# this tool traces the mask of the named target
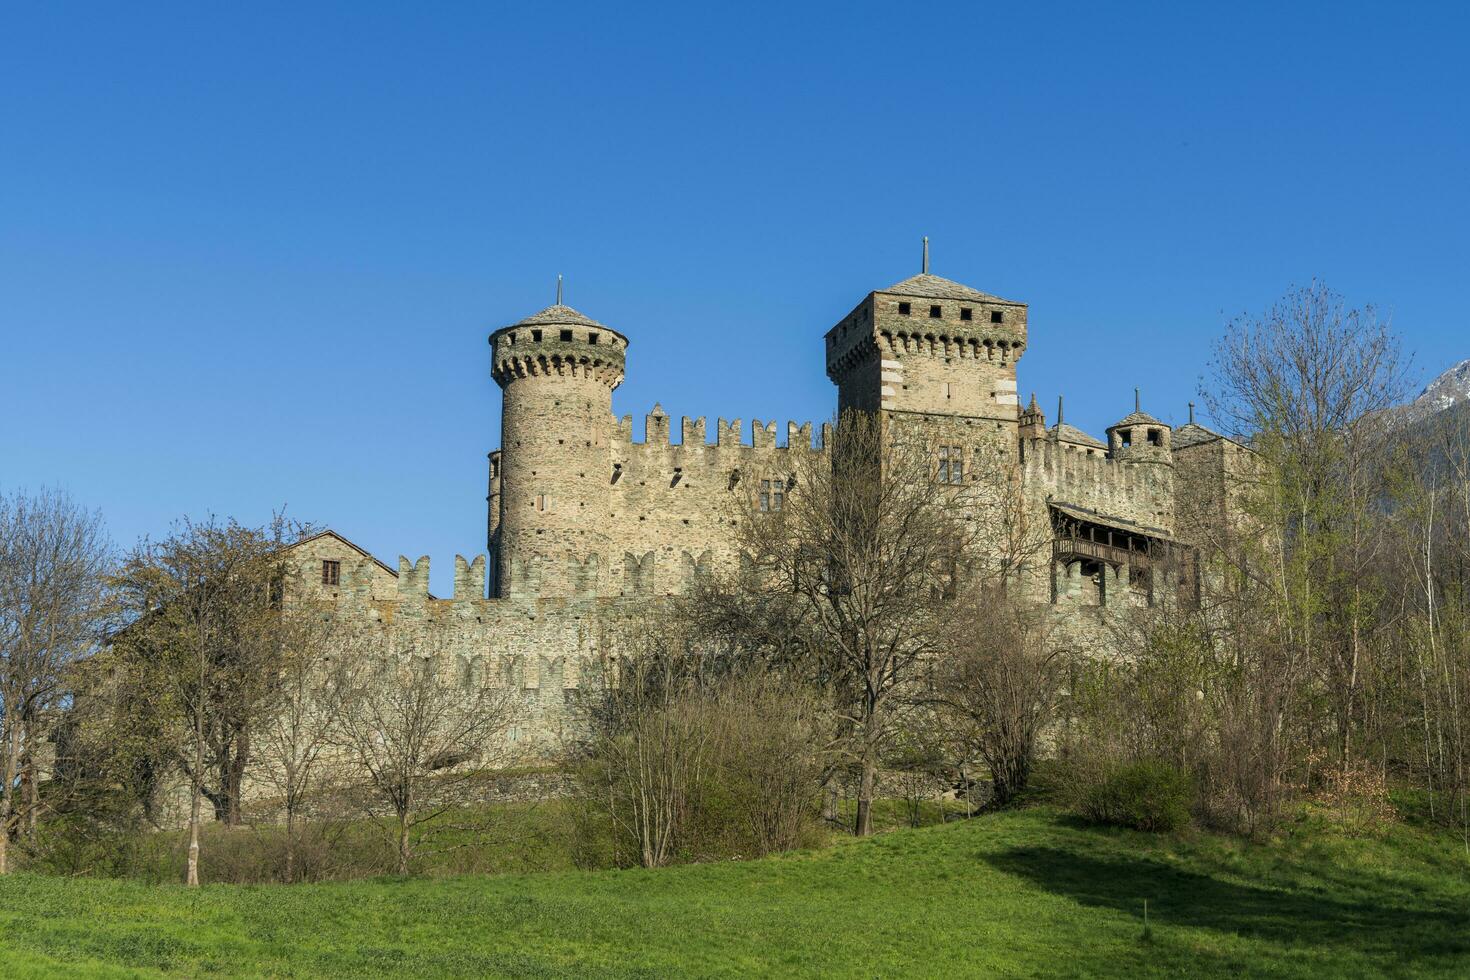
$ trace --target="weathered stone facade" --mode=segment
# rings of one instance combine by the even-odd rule
[[[505,392],[500,447],[489,456],[488,561],[457,558],[454,595],[440,600],[428,592],[428,559],[401,559],[396,573],[335,534],[321,535],[298,548],[302,580],[347,616],[384,624],[433,644],[469,682],[479,678],[522,691],[528,715],[520,736],[542,744],[563,730],[588,673],[605,657],[615,623],[659,596],[679,594],[703,569],[734,561],[731,499],[753,508],[793,472],[792,455],[824,452],[830,432],[788,422],[782,443],[774,423],[753,422],[750,442],[741,440],[741,421],[682,419],[679,443],[671,442],[670,419],[656,404],[647,418],[645,442],[633,441],[631,416],[613,417],[610,394],[623,380],[630,339],[559,303],[490,335],[492,375]],[[1034,400],[1023,410],[1017,396],[1017,364],[1028,345],[1028,307],[925,273],[870,294],[825,334],[827,374],[838,387],[837,407],[880,411],[895,424],[934,428],[964,479],[975,479],[997,459],[1014,476],[1030,520],[1052,532],[1052,546],[1031,575],[1037,601],[1050,603],[1077,643],[1106,644],[1106,621],[1113,611],[1150,604],[1166,593],[1197,589],[1197,571],[1185,557],[1226,522],[1230,484],[1245,465],[1242,447],[1192,422],[1176,431],[1138,408],[1108,429],[1105,443],[1058,420],[1050,428]]]

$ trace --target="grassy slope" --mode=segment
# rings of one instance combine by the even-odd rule
[[[1206,836],[1176,839],[1082,828],[1049,810],[1031,810],[911,831],[776,859],[662,870],[400,880],[297,886],[209,886],[192,893],[180,887],[19,875],[0,881],[0,975],[154,975],[159,969],[184,974],[315,976],[538,975],[593,972],[613,976],[772,973],[870,976],[907,974],[1134,975],[1154,973],[1358,976],[1373,973],[1470,974],[1470,865],[1454,841],[1399,827],[1382,839],[1345,839],[1314,829],[1268,846]],[[1154,939],[1142,942],[1142,899],[1148,898]]]

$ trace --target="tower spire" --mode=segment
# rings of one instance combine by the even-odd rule
[[[562,274],[558,274],[557,278],[556,299],[556,305],[562,305],[563,291],[563,278]]]
[[[1194,424],[1194,413],[1195,403],[1191,400],[1188,404],[1188,421],[1190,425]]]
[[[1135,412],[1141,412],[1141,402],[1140,389],[1135,386]]]
[[[1063,421],[1063,396],[1059,394],[1058,399],[1057,422],[1058,430],[1060,433],[1060,427]]]
[[[925,235],[922,240],[922,273],[928,274],[929,270],[929,239]]]

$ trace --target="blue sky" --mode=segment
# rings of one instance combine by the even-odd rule
[[[1020,387],[1094,432],[1130,410],[1135,384],[1153,413],[1181,422],[1222,322],[1314,277],[1391,314],[1424,380],[1470,353],[1465,287],[1470,261],[1469,13],[1456,4],[888,5],[96,4],[9,4],[0,35],[0,488],[59,484],[104,512],[120,544],[208,511],[261,522],[276,508],[338,529],[382,557],[432,555],[436,588],[447,591],[454,554],[484,550],[485,453],[498,444],[499,394],[488,374],[487,332],[551,303],[557,273],[567,275],[567,302],[630,336],[629,378],[614,396],[615,411],[641,417],[658,400],[670,414],[821,420],[834,409],[820,335],[864,294],[917,272],[920,236],[932,237],[934,272],[1032,305]]]

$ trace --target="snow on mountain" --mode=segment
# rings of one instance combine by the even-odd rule
[[[1470,358],[1458,363],[1429,383],[1419,395],[1405,407],[1409,415],[1416,418],[1423,418],[1448,409],[1459,403],[1470,401]]]

